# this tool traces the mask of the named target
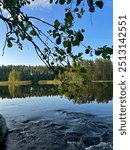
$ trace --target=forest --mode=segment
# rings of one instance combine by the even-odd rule
[[[19,66],[13,65],[6,65],[8,66],[3,65],[1,66],[0,67],[0,81],[30,81],[35,84],[36,83],[40,80],[52,80],[57,79],[56,75],[53,71],[49,69],[45,66],[35,66],[17,65]],[[72,75],[70,72],[70,76],[73,76],[73,80],[77,80],[76,78],[79,76],[75,75],[74,74],[75,67],[76,68],[80,68],[80,71],[84,72],[85,75],[87,75],[88,80],[94,80],[92,81],[103,80],[112,80],[113,76],[113,65],[111,60],[102,59],[100,58],[101,59],[89,60],[81,60],[77,62],[73,62],[71,68],[71,72],[73,72]]]

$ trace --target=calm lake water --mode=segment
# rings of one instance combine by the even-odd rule
[[[23,122],[27,120],[37,120],[41,119],[54,118],[52,119],[59,117],[60,120],[60,115],[56,113],[56,110],[63,110],[73,112],[79,112],[95,114],[99,116],[103,116],[107,119],[112,121],[112,115],[113,111],[112,104],[112,98],[113,94],[112,85],[111,83],[97,83],[95,84],[90,84],[92,85],[82,87],[80,92],[79,92],[72,88],[65,92],[61,91],[61,87],[52,85],[34,86],[18,86],[0,87],[0,114],[2,114],[6,119],[7,123],[10,128],[17,124],[18,123]]]

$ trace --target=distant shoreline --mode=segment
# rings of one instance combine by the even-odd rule
[[[113,80],[100,80],[96,81],[90,81],[94,83],[98,83],[109,82],[113,82]]]
[[[0,81],[0,86],[4,86],[15,85],[31,85],[33,83],[30,81],[10,81],[12,82],[8,81]]]
[[[28,80],[30,81],[11,81],[13,82],[7,81],[0,81],[0,86],[16,85],[31,85],[32,83],[32,81]],[[59,80],[39,80],[37,84],[40,85],[59,85],[63,83]],[[114,81],[112,80],[99,80],[95,81],[90,81],[93,83],[110,83],[108,82],[112,83]],[[72,83],[75,82],[80,82],[78,81],[71,81]]]

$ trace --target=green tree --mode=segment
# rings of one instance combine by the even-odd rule
[[[100,58],[101,59],[96,58],[95,62],[94,60],[86,60],[82,59],[78,61],[75,61],[73,64],[73,69],[81,71],[82,74],[83,72],[86,76],[86,79],[88,76],[88,80],[112,80],[113,76],[113,65],[111,60],[104,59]]]
[[[112,73],[113,75],[113,68],[112,61],[103,59],[96,59],[95,62],[95,66],[96,76],[96,80],[112,80],[113,76]]]

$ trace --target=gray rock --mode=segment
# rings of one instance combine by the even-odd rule
[[[102,142],[97,145],[91,146],[86,148],[85,150],[113,150],[113,146],[112,143],[106,143]]]
[[[81,142],[87,147],[91,146],[92,145],[96,145],[100,143],[100,138],[97,136],[92,137],[85,135],[81,138]]]
[[[67,132],[64,137],[63,137],[65,141],[70,142],[79,142],[81,135],[80,133],[76,132]]]
[[[103,133],[100,137],[100,140],[103,142],[112,142],[113,140],[112,136],[113,138],[113,135],[110,130],[109,132],[107,131],[106,131],[104,132]]]
[[[0,115],[0,142],[1,144],[3,140],[5,135],[6,135],[7,131],[6,121],[5,120],[1,114]]]
[[[89,114],[85,114],[77,112],[70,112],[64,111],[64,116],[62,113],[59,120],[59,118],[49,119],[43,119],[38,121],[34,121],[28,120],[21,123],[9,131],[6,140],[6,150],[32,150],[30,149],[37,150],[89,150],[112,150],[111,142],[112,140],[112,126],[109,126],[108,123],[103,120],[103,119],[93,115]]]

